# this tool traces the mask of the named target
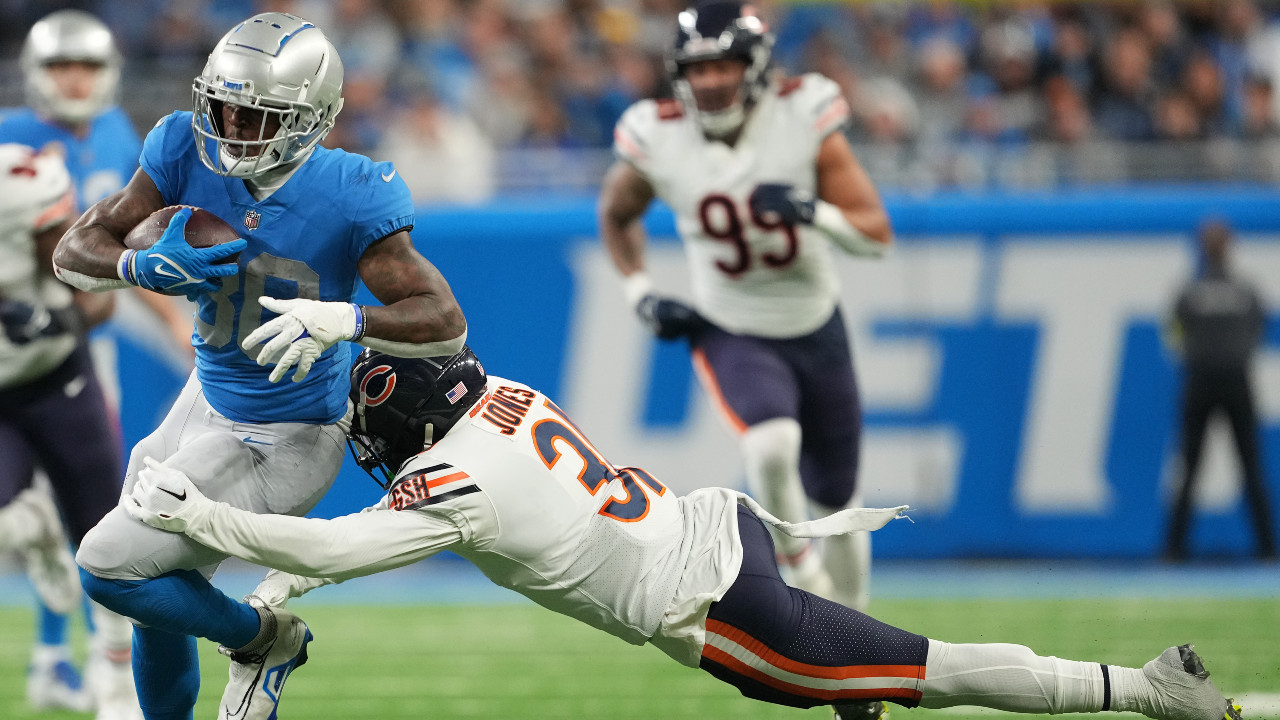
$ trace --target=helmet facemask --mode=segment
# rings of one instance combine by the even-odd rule
[[[203,77],[197,77],[193,86],[193,128],[199,140],[197,144],[202,162],[217,174],[241,178],[256,177],[276,168],[293,165],[306,157],[334,126],[334,115],[324,118],[318,109],[305,102],[275,103],[253,94],[232,92],[226,88],[213,86]],[[256,132],[250,127],[245,139],[227,138],[223,115],[223,106],[228,103],[262,113]],[[209,153],[207,140],[214,140],[217,148],[216,161]],[[273,124],[276,130],[268,134]]]
[[[263,13],[240,24],[225,35],[211,53],[203,72],[193,81],[192,126],[202,163],[216,174],[244,178],[259,177],[275,169],[293,167],[302,162],[332,128],[343,103],[341,96],[343,65],[331,42],[311,23],[286,13]],[[223,110],[232,105],[253,116],[249,126],[229,134]]]
[[[29,32],[20,56],[20,64],[24,74],[27,102],[40,114],[73,126],[87,123],[114,103],[119,83],[122,61],[109,29],[93,15],[75,10],[62,10],[51,14],[36,23]],[[51,68],[60,63],[83,63],[95,67],[90,92],[84,98],[72,98],[64,95]]]
[[[764,23],[748,5],[731,0],[704,4],[684,11],[679,15],[676,48],[668,63],[676,96],[695,118],[706,135],[715,138],[727,137],[738,131],[768,85],[774,36],[767,31]],[[745,71],[735,99],[723,109],[709,111],[700,108],[686,73],[689,66],[697,62],[732,58],[745,64]]]

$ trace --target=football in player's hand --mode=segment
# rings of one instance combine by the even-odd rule
[[[235,228],[212,212],[199,208],[192,208],[192,214],[185,227],[185,238],[190,246],[197,248],[204,248],[222,244],[238,239],[240,235]],[[190,206],[174,205],[157,210],[131,230],[124,239],[125,247],[136,250],[143,250],[151,247],[163,235],[173,216],[180,208]],[[239,257],[237,253],[222,262],[235,263]]]

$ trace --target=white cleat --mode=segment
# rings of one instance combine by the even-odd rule
[[[263,626],[260,648],[243,648],[237,651],[220,646],[219,651],[231,658],[228,683],[221,701],[218,718],[222,720],[275,720],[278,706],[285,681],[294,669],[303,665],[308,659],[307,645],[313,638],[312,633],[301,619],[286,610],[268,606],[259,597],[251,596],[245,600],[258,611]]]
[[[92,697],[85,687],[80,674],[70,662],[63,657],[46,663],[39,659],[34,660],[28,670],[26,692],[28,703],[35,711],[66,710],[77,712],[89,712],[93,707]]]
[[[1209,678],[1209,673],[1204,667],[1200,658],[1194,651],[1194,645],[1189,644],[1166,649],[1161,655],[1145,664],[1141,670],[1157,693],[1157,706],[1151,716],[1163,720],[1241,720],[1241,708],[1231,700],[1225,698]]]
[[[81,595],[81,588],[78,568],[70,551],[69,542],[66,536],[56,507],[47,492],[33,487],[20,492],[13,501],[28,510],[38,525],[39,535],[35,541],[23,549],[27,572],[31,582],[43,602],[52,612],[62,615],[70,614],[79,606]]]

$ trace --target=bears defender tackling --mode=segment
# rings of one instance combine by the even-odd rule
[[[205,494],[252,512],[302,515],[317,503],[333,481],[341,464],[348,411],[349,339],[400,356],[424,357],[457,352],[465,340],[466,324],[446,281],[414,248],[408,233],[415,219],[408,191],[391,164],[319,146],[342,107],[342,63],[331,42],[312,23],[286,13],[264,13],[238,24],[219,41],[193,85],[193,109],[163,117],[145,138],[140,168],[125,188],[91,207],[65,235],[53,258],[60,278],[90,292],[129,285],[194,298],[196,369],[158,429],[133,448],[124,483],[131,488],[146,456],[191,476]],[[98,603],[135,620],[133,666],[141,710],[148,720],[190,719],[200,684],[195,637],[214,639],[232,657],[231,678],[251,679],[266,668],[291,667],[305,658],[309,632],[288,615],[228,598],[208,581],[226,554],[175,535],[157,532],[116,508],[88,533],[77,554],[85,589]],[[244,231],[241,239],[209,248],[193,249],[183,238],[189,211],[176,212],[163,236],[147,250],[126,249],[121,238],[161,207],[180,204],[204,208]],[[264,719],[275,715],[275,697],[264,687],[253,683],[246,694],[233,682],[219,710],[223,720]],[[363,308],[352,303],[358,278],[384,306]]]
[[[473,563],[495,583],[522,593],[539,604],[634,644],[652,644],[685,666],[700,668],[752,698],[795,707],[835,706],[838,718],[878,718],[886,700],[909,707],[976,705],[1027,713],[1135,711],[1160,720],[1239,720],[1239,710],[1216,689],[1191,646],[1171,647],[1139,669],[1037,656],[1027,647],[1008,644],[952,644],[913,634],[782,582],[767,525],[788,537],[814,537],[878,529],[905,509],[847,509],[814,521],[790,524],[773,517],[747,496],[725,488],[706,488],[678,498],[659,480],[640,468],[613,466],[554,401],[521,383],[487,375],[469,348],[449,358],[396,358],[366,349],[351,372],[353,450],[363,468],[385,470],[388,495],[365,512],[329,520],[255,514],[205,497],[181,470],[150,460],[121,506],[155,528],[178,532],[208,547],[284,571],[269,575],[257,589],[255,601],[276,607],[316,587],[403,566],[448,549]],[[291,613],[276,611],[298,635],[307,630]]]
[[[879,195],[853,155],[841,131],[850,112],[835,83],[816,73],[788,79],[771,72],[772,37],[750,5],[736,0],[719,0],[692,6],[680,14],[671,68],[677,98],[637,103],[624,114],[615,131],[616,162],[605,177],[599,203],[600,236],[622,276],[629,303],[659,338],[688,337],[699,378],[740,440],[749,489],[775,515],[793,521],[860,505],[856,486],[861,425],[858,393],[844,324],[837,303],[837,284],[828,245],[859,256],[881,256],[893,239]],[[801,587],[859,608],[867,606],[870,547],[866,533],[825,540],[821,560],[808,540],[776,535],[782,559]],[[645,271],[642,215],[656,196],[672,207],[689,262],[696,309],[660,294]]]

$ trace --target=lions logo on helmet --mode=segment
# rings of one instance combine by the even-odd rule
[[[291,166],[303,160],[330,131],[342,106],[343,65],[333,45],[315,25],[290,14],[274,12],[253,16],[230,31],[215,46],[201,75],[193,80],[193,127],[202,163],[216,174],[244,178],[255,177],[277,168]],[[255,139],[229,139],[223,126],[222,108],[227,103],[263,112]],[[209,151],[209,140],[216,146],[216,157]]]
[[[28,104],[40,114],[73,125],[79,125],[94,118],[114,102],[120,76],[122,61],[111,33],[107,26],[90,14],[79,10],[62,10],[49,14],[33,25],[27,36],[20,54],[20,65],[24,74]],[[51,66],[60,63],[85,63],[97,67],[88,95],[82,97],[69,97],[62,92],[50,71]]]
[[[437,443],[486,392],[487,377],[481,364],[469,347],[450,357],[424,358],[400,358],[368,349],[362,352],[351,370],[351,401],[355,409],[349,440],[356,462],[384,488],[388,487],[398,469],[410,458]],[[374,475],[374,469],[380,469],[384,478]]]
[[[688,111],[696,117],[704,132],[710,137],[725,137],[738,130],[745,122],[747,114],[767,87],[774,38],[751,4],[735,0],[713,0],[693,5],[680,13],[674,50],[668,61],[676,95]],[[685,75],[688,66],[699,61],[730,59],[742,61],[746,67],[744,78],[735,99],[727,108],[706,111],[700,107]]]

